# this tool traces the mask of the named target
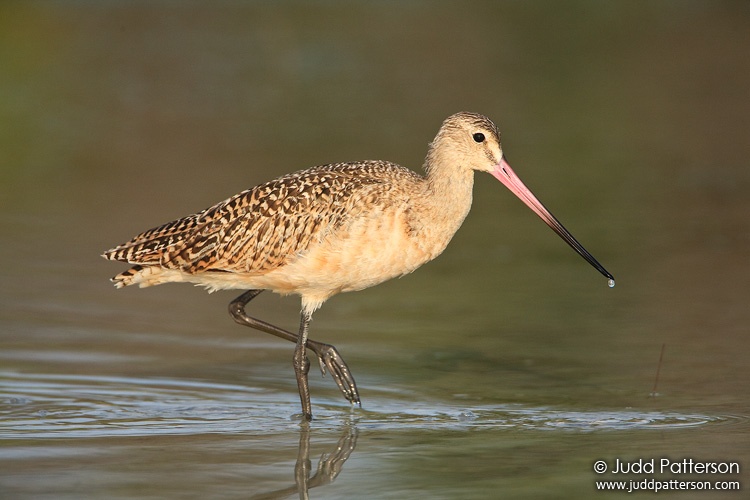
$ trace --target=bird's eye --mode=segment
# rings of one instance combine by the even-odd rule
[[[478,143],[484,142],[485,138],[484,134],[480,133],[474,133],[473,136],[474,141]]]

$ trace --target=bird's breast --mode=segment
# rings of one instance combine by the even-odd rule
[[[369,210],[366,215],[354,218],[313,244],[292,262],[265,275],[268,287],[282,293],[299,293],[303,295],[319,295],[327,297],[336,293],[363,289],[411,272],[440,254],[445,248],[455,230],[443,231],[415,218],[409,205],[405,203],[401,206],[392,206],[382,210]]]

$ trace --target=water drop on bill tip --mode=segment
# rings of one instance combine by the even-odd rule
[[[615,286],[615,280],[613,279],[609,279],[608,281],[608,285],[611,289],[612,288]]]

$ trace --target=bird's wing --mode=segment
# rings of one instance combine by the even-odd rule
[[[385,181],[394,168],[416,176],[405,169],[383,162],[364,162],[357,164],[335,164],[314,168],[288,175],[244,191],[198,213],[176,220],[141,233],[129,241],[105,252],[103,256],[108,259],[143,265],[154,265],[193,273],[210,270],[261,274],[285,265],[310,246],[341,226],[358,211],[356,200],[364,194],[377,197],[378,192],[387,188]]]

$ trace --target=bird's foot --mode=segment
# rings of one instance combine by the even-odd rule
[[[362,406],[356,384],[347,364],[338,352],[332,345],[320,343],[313,347],[308,341],[308,347],[312,347],[318,358],[322,374],[325,376],[326,372],[330,372],[332,377],[338,386],[347,401],[353,404]]]

